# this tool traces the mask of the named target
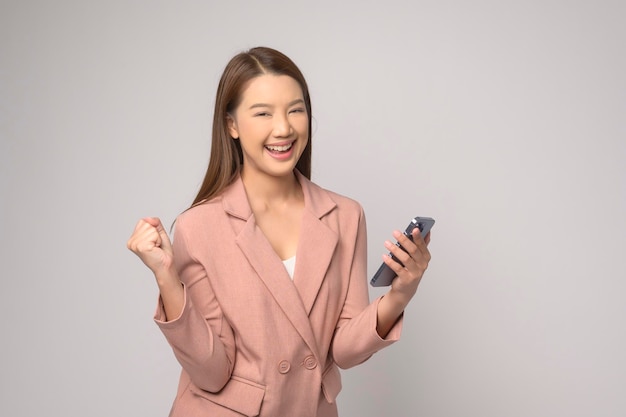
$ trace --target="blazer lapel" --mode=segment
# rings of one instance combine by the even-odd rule
[[[317,354],[315,339],[310,323],[297,289],[293,284],[281,261],[262,232],[257,226],[253,215],[251,216],[237,237],[236,242],[259,277],[263,282],[275,300],[306,343]]]
[[[305,208],[302,221],[300,241],[297,253],[295,276],[305,274],[306,278],[297,283],[292,281],[278,256],[257,224],[248,202],[243,183],[239,177],[223,194],[223,207],[228,214],[234,217],[232,222],[236,236],[235,240],[250,264],[280,307],[303,339],[319,359],[316,340],[308,316],[331,259],[337,242],[337,235],[319,220],[320,207],[316,200],[318,190],[310,191],[312,183],[299,177],[305,196]],[[334,207],[334,202],[327,197],[328,201],[324,202],[322,211],[328,211],[330,206]]]
[[[327,272],[338,242],[338,235],[320,219],[335,207],[336,203],[329,197],[328,193],[298,173],[298,178],[305,196],[305,208],[302,220],[294,277],[294,283],[302,299],[306,313],[309,314],[315,302],[316,298]]]

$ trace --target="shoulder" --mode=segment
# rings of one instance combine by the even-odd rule
[[[316,201],[316,205],[319,206],[324,205],[320,202],[329,202],[330,206],[334,206],[332,210],[338,212],[341,217],[345,217],[346,216],[359,218],[363,216],[363,209],[361,205],[357,200],[327,189],[309,180],[305,179],[303,183],[306,188],[311,200]]]
[[[223,211],[221,197],[217,197],[209,201],[201,203],[190,208],[186,210],[177,217],[177,222],[192,223],[202,220],[218,211]]]
[[[216,217],[224,213],[222,205],[221,197],[217,197],[209,201],[201,203],[186,210],[177,217],[175,223],[175,234],[178,235],[182,234],[187,236],[192,235],[203,229],[204,231],[208,224],[215,223]]]
[[[337,205],[341,210],[359,213],[363,211],[361,204],[356,200],[346,196],[326,189],[322,189],[327,193],[332,200],[336,202]]]
[[[318,197],[323,203],[315,203],[316,208],[313,210],[320,220],[323,223],[338,234],[340,240],[346,244],[352,244],[360,239],[364,239],[366,235],[366,220],[364,211],[362,205],[356,200],[341,194],[321,187],[313,183],[310,183],[311,190],[309,191],[312,200]]]

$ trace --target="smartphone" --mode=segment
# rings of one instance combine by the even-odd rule
[[[405,230],[403,234],[413,241],[412,232],[416,227],[420,229],[420,233],[423,238],[429,233],[435,222],[434,218],[426,217],[414,217]],[[397,275],[396,273],[383,262],[369,283],[375,287],[389,286]],[[390,253],[391,258],[402,265],[402,263],[394,256]],[[400,244],[396,242],[397,246],[404,250]]]

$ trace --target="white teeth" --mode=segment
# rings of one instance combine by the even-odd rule
[[[281,146],[266,146],[267,149],[272,151],[283,152],[289,150],[292,146],[293,143],[290,144]]]

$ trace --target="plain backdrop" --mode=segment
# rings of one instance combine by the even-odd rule
[[[357,368],[343,372],[344,388],[338,399],[341,416],[499,417],[504,416],[626,416],[626,111],[626,5],[621,1],[457,1],[165,1],[56,1],[0,1],[0,361],[0,416],[166,416],[174,397],[179,368],[165,340],[151,320],[158,293],[151,274],[124,245],[140,216],[160,216],[167,226],[189,205],[201,182],[208,160],[212,111],[217,80],[231,56],[252,46],[267,45],[283,51],[299,65],[309,82],[313,103],[313,181],[361,202],[367,213],[370,275],[376,270],[392,230],[403,228],[414,215],[436,217],[431,246],[433,261],[407,314],[402,340]],[[383,292],[372,288],[372,298]]]

